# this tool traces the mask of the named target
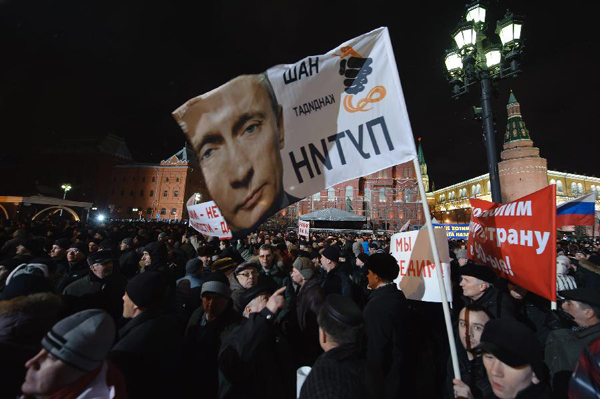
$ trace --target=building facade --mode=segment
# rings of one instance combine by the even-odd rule
[[[201,191],[203,186],[200,169],[197,157],[192,149],[186,144],[182,150],[158,164],[144,164],[140,163],[114,166],[110,184],[108,212],[110,218],[173,220],[187,218],[186,201],[193,195]]]

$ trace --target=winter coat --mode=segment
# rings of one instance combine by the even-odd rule
[[[98,278],[93,272],[89,271],[87,276],[76,281],[67,286],[63,292],[70,307],[72,313],[87,309],[103,309],[112,316],[116,322],[121,318],[123,311],[123,297],[127,283],[127,279],[116,271],[105,279]],[[68,297],[75,297],[75,300]]]
[[[352,298],[353,294],[352,282],[347,274],[340,269],[339,265],[333,269],[328,272],[322,268],[320,279],[320,284],[324,291],[326,296],[333,294],[339,294],[350,297]]]
[[[21,392],[21,386],[25,378],[26,370],[23,365],[40,351],[42,338],[60,318],[60,312],[62,308],[62,302],[60,297],[51,293],[38,293],[33,295],[15,297],[9,300],[0,301],[0,359],[0,385],[1,397],[16,398]]]
[[[380,398],[379,392],[373,392],[381,387],[381,383],[375,380],[378,375],[368,368],[358,347],[354,345],[344,345],[329,350],[320,356],[312,368],[302,387],[299,399],[327,399],[340,398],[351,399]]]
[[[227,399],[239,398],[248,399],[264,399],[268,398],[291,399],[295,397],[295,370],[291,360],[291,350],[286,341],[277,329],[274,323],[275,316],[265,307],[261,312],[250,314],[249,318],[243,320],[239,326],[232,328],[223,340],[219,357],[219,369],[222,375],[219,391],[220,398]]]
[[[290,340],[293,344],[294,358],[298,367],[303,366],[312,365],[322,352],[318,338],[319,324],[318,326],[317,317],[325,299],[325,294],[319,283],[319,279],[313,275],[298,291],[292,303],[291,307],[296,307],[290,311],[290,316],[295,318],[291,322],[294,328],[290,328]]]
[[[119,258],[119,269],[124,276],[128,279],[130,279],[136,275],[139,269],[139,263],[141,259],[140,255],[136,252],[134,248],[129,248],[122,252]]]
[[[85,259],[77,263],[68,265],[68,269],[58,280],[55,286],[54,292],[58,294],[62,294],[65,288],[72,283],[88,275],[89,267],[87,263],[86,259]]]
[[[455,333],[455,337],[457,352],[458,363],[462,381],[469,386],[475,399],[486,397],[493,393],[483,362],[483,356],[476,357],[472,360],[469,360],[467,352],[460,341],[457,330]],[[454,385],[452,381],[455,377],[451,357],[450,357],[447,364],[446,383],[446,399],[452,399],[455,397],[454,392]]]
[[[176,318],[160,314],[153,310],[146,310],[131,320],[118,331],[118,340],[109,353],[108,357],[122,372],[127,382],[128,395],[130,399],[141,398],[156,398],[179,397],[181,366],[181,349],[182,331]]]
[[[274,254],[274,258],[271,269],[268,270],[263,268],[259,271],[262,276],[268,277],[276,284],[277,288],[286,287],[290,279],[290,275],[285,269],[283,262],[277,254]],[[254,257],[250,260],[260,265],[259,257]]]
[[[367,342],[367,359],[373,366],[378,368],[384,381],[385,398],[396,398],[402,396],[404,382],[403,377],[409,361],[406,354],[407,330],[409,311],[407,301],[403,293],[393,283],[378,288],[372,292],[363,313],[365,324],[365,334]]]
[[[546,341],[545,354],[545,361],[550,371],[553,389],[557,392],[561,392],[566,393],[567,385],[573,371],[582,352],[595,340],[600,337],[600,323],[590,327],[576,331],[572,329],[559,329],[550,332]]]
[[[473,303],[480,305],[492,314],[496,318],[503,318],[507,317],[514,318],[516,317],[516,311],[515,306],[509,294],[498,288],[490,285],[489,287],[479,299],[473,300],[467,297],[463,296],[463,300],[465,305]],[[461,311],[457,309],[456,316]]]
[[[193,313],[187,328],[184,340],[184,368],[186,375],[185,380],[192,383],[188,388],[189,393],[193,391],[195,387],[202,386],[202,398],[216,398],[218,395],[219,381],[218,372],[218,357],[221,346],[222,336],[226,330],[234,324],[241,322],[243,318],[239,313],[235,311],[230,307],[210,323],[206,323],[204,310],[201,306]]]

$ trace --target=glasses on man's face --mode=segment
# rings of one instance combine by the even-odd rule
[[[74,254],[80,253],[78,252],[82,252],[78,249],[72,248],[67,251]]]
[[[258,276],[258,272],[245,272],[243,273],[239,273],[238,276],[242,276],[246,278],[254,277]]]

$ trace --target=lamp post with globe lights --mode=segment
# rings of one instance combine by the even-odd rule
[[[521,72],[520,62],[523,46],[521,35],[523,19],[515,16],[508,10],[505,17],[497,22],[495,36],[486,36],[486,15],[487,9],[483,1],[476,1],[467,5],[465,20],[461,21],[451,35],[454,40],[456,47],[446,52],[445,61],[449,82],[452,87],[452,97],[457,98],[469,92],[469,87],[480,81],[481,91],[481,108],[474,108],[477,116],[481,118],[484,132],[483,138],[486,150],[493,202],[502,203],[494,135],[494,127],[491,103],[492,83],[501,79],[517,76]]]

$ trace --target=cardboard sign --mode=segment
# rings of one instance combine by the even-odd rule
[[[303,236],[307,238],[309,238],[310,222],[306,221],[303,221],[299,220],[299,230],[298,235]]]
[[[391,238],[390,247],[390,253],[398,262],[400,269],[399,276],[395,281],[408,299],[432,302],[442,302],[434,261],[427,229],[422,229],[417,231],[412,231],[394,234]],[[448,301],[452,301],[452,294],[450,276],[450,260],[448,242],[444,229],[434,229],[435,237],[442,268],[442,273]]]
[[[336,184],[412,160],[416,157],[416,149],[387,28],[380,28],[341,44],[327,53],[307,57],[295,63],[272,67],[263,74],[240,76],[209,92],[188,101],[172,113],[198,154],[208,196],[217,204],[235,235],[248,233],[277,211],[306,197]]]
[[[189,217],[189,225],[202,234],[224,238],[232,238],[232,234],[226,222],[213,200],[199,204],[193,205],[187,205]]]
[[[556,301],[556,218],[555,185],[549,185],[548,187],[509,203],[499,204],[471,198],[472,212],[468,245],[468,257],[476,263],[490,266],[502,277],[549,300]]]

